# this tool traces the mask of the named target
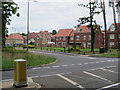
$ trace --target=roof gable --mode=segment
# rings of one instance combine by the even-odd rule
[[[24,40],[23,36],[17,33],[13,33],[9,35],[7,35],[9,36],[5,38],[7,39],[19,39]]]
[[[62,36],[69,36],[73,29],[72,28],[70,29],[60,29],[55,36],[57,37]]]

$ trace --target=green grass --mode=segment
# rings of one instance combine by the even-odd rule
[[[90,56],[104,57],[119,57],[120,59],[120,51],[117,51],[117,49],[109,49],[108,52],[101,54],[95,54]]]
[[[30,53],[25,50],[18,50],[12,49],[8,48],[10,49],[3,49],[2,52],[2,68],[4,69],[9,68],[13,68],[13,63],[15,59],[23,59],[27,60],[27,66],[39,66],[45,64],[51,63],[57,60],[55,58],[44,55],[36,55],[32,53]]]

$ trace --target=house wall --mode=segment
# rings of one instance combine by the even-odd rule
[[[47,44],[48,42],[47,37],[44,33],[44,35],[42,39],[42,44]]]
[[[41,38],[38,36],[36,36],[35,39],[35,44],[34,42],[35,47],[41,47],[42,45],[42,38]],[[37,39],[38,37],[39,39],[40,40]]]
[[[11,45],[12,46],[14,45],[12,44],[21,43],[19,44],[24,44],[24,39],[8,39],[7,38],[6,43],[10,43]]]

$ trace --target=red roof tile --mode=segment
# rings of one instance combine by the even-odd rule
[[[29,35],[29,39],[33,38],[38,34],[40,33],[36,33],[32,32],[34,33],[29,33],[28,37]]]
[[[75,30],[81,29],[80,33],[83,33],[90,32],[88,27],[86,26],[88,25],[82,25],[76,28],[78,29]]]
[[[74,35],[77,31],[78,30],[73,30],[71,34],[70,35],[70,36],[74,36]]]
[[[24,39],[22,36],[22,35],[15,33],[8,35],[9,36],[5,38],[7,39]]]
[[[69,36],[73,29],[72,28],[70,29],[60,29],[55,36]]]

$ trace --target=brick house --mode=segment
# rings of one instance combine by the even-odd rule
[[[73,29],[71,28],[69,29],[60,29],[55,36],[55,45],[58,46],[65,47],[63,46],[68,46],[69,44],[69,40],[71,32],[72,34]]]
[[[84,25],[77,27],[75,32],[74,30],[75,33],[74,34],[74,39],[77,45],[81,48],[90,48],[91,46],[91,30],[86,26],[88,25]],[[94,44],[94,48],[104,47],[104,35],[101,30],[101,29],[97,30],[96,31],[95,41]],[[73,34],[72,35],[73,37]]]
[[[108,41],[108,47],[111,48],[117,48],[118,47],[117,38],[117,32],[115,28],[115,24],[112,24],[107,31]],[[117,25],[119,33],[119,40],[120,38],[120,23],[117,23]]]
[[[47,31],[41,31],[38,33],[29,33],[29,43],[32,42],[33,42],[36,47],[40,47],[44,45],[47,45],[49,41],[50,43],[51,41],[51,34]]]
[[[11,46],[18,45],[23,45],[24,44],[24,40],[23,36],[17,33],[13,33],[7,36],[9,37],[6,37],[6,42],[4,43],[10,43]]]

